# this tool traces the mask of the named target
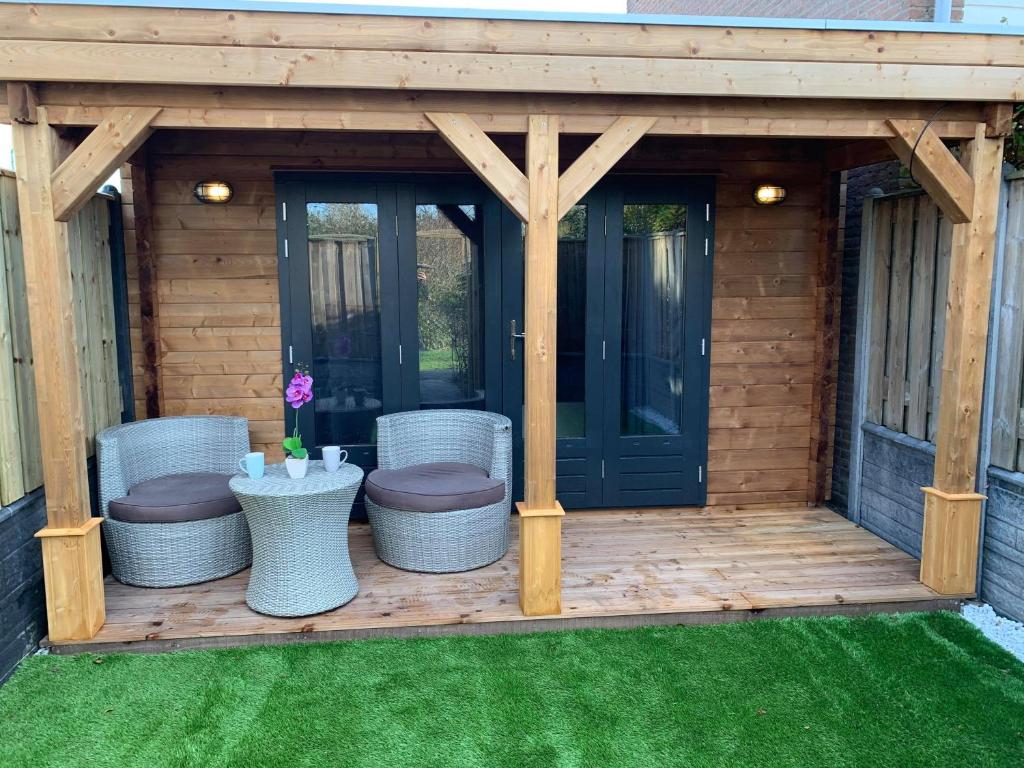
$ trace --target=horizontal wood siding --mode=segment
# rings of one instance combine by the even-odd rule
[[[283,436],[279,305],[272,168],[331,168],[353,170],[464,170],[464,166],[435,135],[402,136],[164,131],[150,141],[154,237],[159,278],[161,381],[166,414],[235,413],[250,418],[253,447],[277,461]],[[709,477],[709,504],[798,503],[806,500],[815,353],[817,262],[821,167],[808,142],[692,141],[651,138],[643,140],[615,170],[717,174],[718,180],[713,310]],[[236,195],[228,206],[203,206],[190,193],[195,182],[210,176],[231,181]],[[760,208],[751,201],[752,183],[768,177],[790,189],[786,205],[778,208]],[[567,163],[589,143],[585,137],[563,137],[562,152]],[[498,143],[516,160],[523,156],[521,138],[499,136]],[[138,291],[132,282],[133,340],[139,342]],[[142,370],[136,352],[137,393]]]

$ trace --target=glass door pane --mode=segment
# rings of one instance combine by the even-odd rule
[[[419,403],[421,409],[440,408],[462,408],[481,409],[485,408],[482,238],[483,234],[481,205],[419,204],[416,208],[416,257]]]
[[[375,418],[383,413],[381,350],[381,313],[378,241],[378,207],[376,203],[309,203],[306,207],[307,218],[312,352],[310,372],[314,379],[315,445],[375,443]]]
[[[623,208],[620,435],[681,435],[683,422],[683,364],[685,317],[684,284],[686,238],[686,207],[681,205],[631,204]]]
[[[558,263],[557,280],[557,375],[556,435],[560,438],[583,438],[586,434],[585,396],[586,392],[587,289],[587,206],[576,204],[559,223],[557,254]]]

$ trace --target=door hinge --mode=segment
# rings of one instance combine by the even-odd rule
[[[602,340],[602,361],[606,361],[606,340]]]
[[[288,356],[289,364],[293,364],[293,347],[289,344],[288,351]]]
[[[284,258],[287,259],[289,258],[289,247],[288,240],[286,237],[283,242],[284,244]]]
[[[698,465],[698,483],[703,483],[703,467],[702,465]]]
[[[602,459],[601,464],[601,478],[605,480],[605,461],[606,460]]]
[[[709,255],[709,239],[705,237],[705,244],[704,255],[707,256]]]
[[[402,344],[398,344],[398,354],[399,360],[398,360],[400,367],[403,363],[403,351]]]
[[[282,211],[282,221],[287,221],[287,205],[286,201],[281,203]]]
[[[706,222],[710,222],[710,203],[706,203]]]
[[[604,236],[607,236],[607,215],[604,215],[603,220],[603,232]]]
[[[706,356],[706,337],[705,337],[701,339],[701,356]]]
[[[399,217],[397,213],[395,216],[395,223],[396,239],[399,235]]]

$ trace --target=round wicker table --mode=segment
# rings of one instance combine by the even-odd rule
[[[268,466],[264,477],[257,480],[239,474],[231,479],[230,486],[241,505],[250,529],[253,548],[253,560],[246,600],[250,608],[264,614],[289,617],[316,614],[336,608],[350,601],[357,594],[358,584],[349,558],[347,528],[352,505],[363,477],[362,469],[345,462],[335,473],[325,472],[322,461],[310,461],[306,478],[290,479],[283,463]]]

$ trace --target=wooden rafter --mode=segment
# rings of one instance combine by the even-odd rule
[[[942,594],[971,594],[975,593],[982,496],[975,492],[990,303],[1002,168],[1003,138],[986,138],[986,125],[979,124],[975,139],[964,146],[965,173],[972,179],[972,203],[967,222],[954,224],[949,271],[942,370],[933,486],[926,489],[920,581]]]
[[[37,112],[38,100],[35,85],[22,82],[9,82],[7,86],[7,100],[8,120],[15,123],[28,124],[35,124],[37,120]]]
[[[527,178],[504,153],[468,115],[449,113],[427,113],[427,117],[437,128],[440,134],[456,153],[521,220],[527,221],[529,217],[528,199],[529,195]]]
[[[889,141],[890,146],[904,165],[913,166],[913,175],[953,223],[965,223],[971,220],[975,193],[973,179],[925,121],[903,120],[888,120],[894,135]]]
[[[160,111],[161,107],[120,107],[111,110],[107,116],[56,169],[52,175],[54,215],[58,221],[68,221],[78,209],[92,196],[99,184],[128,159],[145,141],[152,131],[151,124]]]
[[[658,120],[654,117],[622,116],[584,151],[561,176],[558,183],[558,218],[563,217],[636,143]]]
[[[559,114],[561,134],[601,134],[621,115],[656,116],[658,121],[647,132],[652,135],[696,135],[810,138],[887,139],[893,135],[886,119],[927,119],[935,113],[935,103],[918,101],[852,102],[833,99],[802,101],[763,98],[638,96],[436,92],[408,90],[308,89],[150,85],[45,83],[38,86],[41,103],[47,103],[50,125],[95,126],[113,106],[158,105],[164,109],[153,121],[153,128],[435,132],[436,128],[425,116],[425,112],[467,113],[486,133],[526,133],[528,114]],[[972,139],[976,123],[986,119],[986,111],[976,103],[949,104],[930,126],[943,139]]]
[[[354,50],[260,47],[14,40],[0,40],[0,79],[26,81],[157,83],[192,85],[412,89],[456,91],[681,95],[721,95],[825,99],[834,97],[839,82],[847,98],[865,100],[915,98],[956,101],[1017,101],[1024,98],[1024,67],[860,63],[673,59],[598,55],[492,54],[397,50]]]
[[[568,55],[587,55],[598,49],[617,56],[641,58],[728,59],[800,61],[1002,65],[1010,67],[1021,60],[1019,40],[1012,35],[883,30],[762,28],[738,26],[695,26],[646,24],[625,18],[621,23],[427,17],[423,15],[387,16],[358,14],[298,13],[120,6],[114,9],[93,5],[0,3],[0,36],[18,39],[53,39],[102,42],[222,45],[226,39],[239,46],[274,46],[278,48],[349,48],[511,53],[545,52]]]

